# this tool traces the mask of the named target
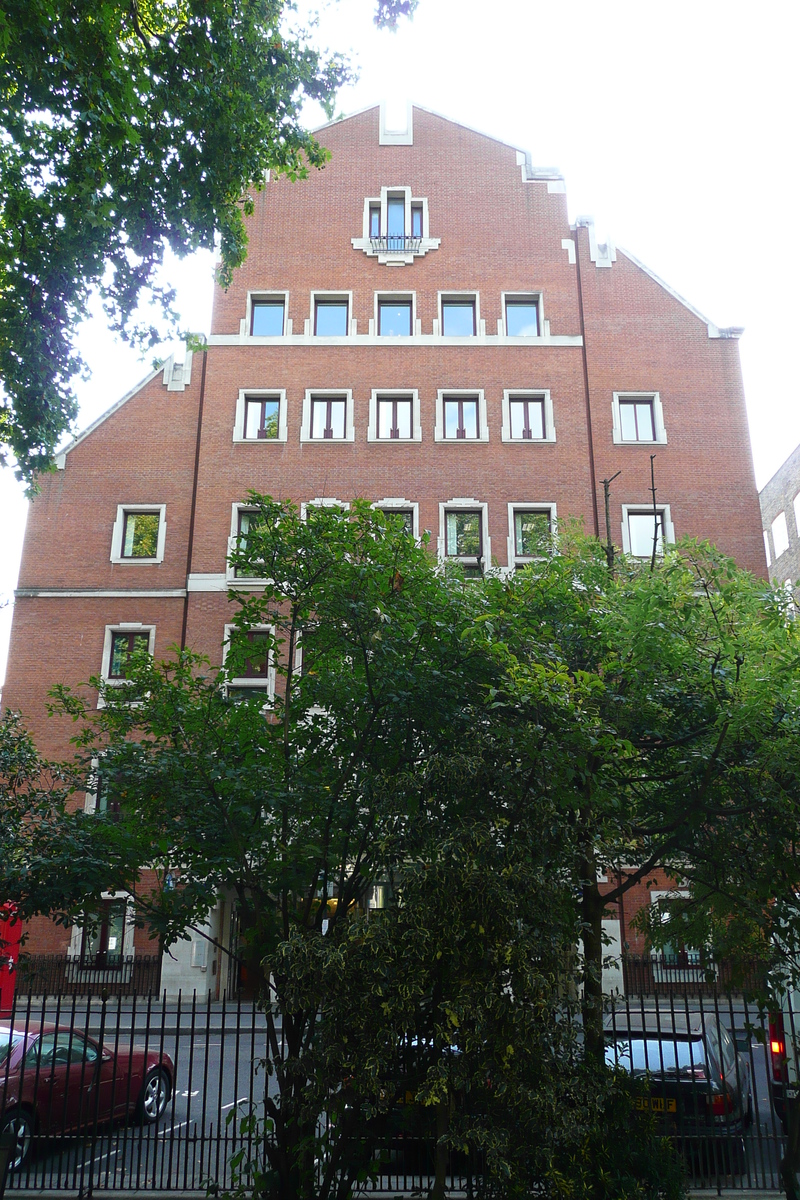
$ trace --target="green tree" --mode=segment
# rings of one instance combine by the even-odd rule
[[[141,300],[154,299],[174,328],[173,293],[159,275],[167,246],[180,256],[200,248],[220,248],[219,279],[225,286],[247,253],[246,218],[269,170],[296,179],[325,164],[327,154],[303,127],[300,114],[306,99],[319,101],[332,116],[336,90],[351,77],[343,57],[319,54],[302,31],[291,32],[291,4],[278,0],[4,0],[0,14],[0,449],[27,482],[46,465],[77,412],[71,381],[85,369],[73,339],[93,291],[98,290],[112,328],[143,349],[164,337],[136,310]],[[382,0],[375,20],[390,25],[409,8],[408,0]]]

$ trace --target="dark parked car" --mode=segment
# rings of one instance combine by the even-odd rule
[[[657,1112],[666,1132],[687,1151],[706,1150],[716,1144],[736,1169],[743,1161],[743,1133],[753,1118],[751,1070],[746,1056],[738,1052],[728,1030],[718,1022],[713,1013],[676,1014],[658,1010],[610,1015],[605,1022],[606,1060],[609,1065],[619,1065],[636,1077],[649,1079],[648,1094],[639,1098],[637,1106]]]
[[[10,1131],[16,1138],[10,1161],[11,1170],[21,1167],[31,1152],[35,1138],[89,1132],[98,1123],[134,1114],[144,1123],[155,1123],[162,1116],[173,1090],[174,1068],[171,1058],[157,1048],[129,1047],[111,1050],[87,1034],[67,1027],[33,1023],[21,1028],[0,1023],[0,1132]]]

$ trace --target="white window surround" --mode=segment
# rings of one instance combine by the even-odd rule
[[[337,445],[354,442],[355,436],[353,406],[353,394],[351,389],[343,388],[313,388],[306,390],[303,402],[300,442],[318,445]],[[312,399],[336,399],[345,398],[345,436],[341,438],[315,438],[311,436]]]
[[[520,511],[532,511],[549,512],[550,520],[551,534],[555,535],[557,526],[557,505],[553,501],[537,502],[533,501],[527,502],[508,502],[508,526],[509,534],[507,544],[507,563],[509,568],[513,568],[518,564],[531,562],[536,560],[529,556],[517,555],[516,550],[515,521],[515,512]]]
[[[413,196],[408,185],[381,187],[379,196],[366,197],[364,201],[362,224],[362,236],[351,238],[351,243],[354,249],[361,250],[370,257],[377,257],[379,264],[391,266],[411,265],[416,257],[421,257],[430,251],[438,249],[442,239],[430,236],[428,198]],[[422,207],[422,236],[417,250],[389,250],[373,249],[370,233],[370,208],[380,206],[380,228],[383,235],[387,228],[388,202],[390,197],[404,199],[404,226],[407,236],[411,237],[411,205]]]
[[[385,342],[403,344],[410,342],[412,337],[421,334],[421,325],[416,316],[416,291],[407,291],[403,292],[374,292],[374,316],[369,323],[369,336],[375,338],[378,344]],[[379,306],[381,302],[392,303],[401,303],[411,300],[411,335],[380,335]]]
[[[489,442],[489,435],[485,394],[483,389],[468,389],[447,388],[437,390],[436,419],[434,435],[435,442],[444,442],[455,445],[472,445]],[[474,398],[478,399],[478,438],[445,438],[444,403],[445,398]]]
[[[772,562],[770,547],[769,535],[767,530],[763,530],[763,534],[765,551],[766,561],[767,567],[770,567]]]
[[[481,514],[482,544],[482,562],[484,570],[491,565],[491,543],[488,527],[488,504],[472,498],[462,497],[455,497],[448,501],[439,503],[439,534],[437,542],[437,551],[438,561],[443,564],[449,561],[460,561],[460,559],[446,554],[446,516],[448,512],[458,510],[479,510]]]
[[[406,101],[404,106],[405,110],[404,121],[400,116],[400,103],[392,103],[385,100],[380,102],[379,135],[379,145],[413,145],[413,105],[411,101]]]
[[[262,289],[258,290],[247,290],[246,314],[240,323],[240,335],[258,342],[273,343],[279,335],[275,335],[267,337],[262,335],[252,335],[250,331],[252,323],[252,310],[254,302],[262,301],[283,300],[284,307],[283,336],[288,336],[292,334],[292,321],[288,318],[289,304],[289,291],[280,289],[274,290]]]
[[[378,442],[382,444],[394,444],[407,445],[414,442],[422,442],[422,431],[420,413],[419,393],[417,389],[399,389],[381,388],[372,390],[370,398],[367,442]],[[410,439],[392,438],[378,438],[378,398],[395,399],[410,399],[412,407],[412,435]]]
[[[288,437],[287,404],[285,389],[273,388],[246,388],[239,390],[237,399],[233,437],[233,443],[241,443],[265,445],[287,442]],[[250,399],[279,398],[278,434],[276,438],[248,438],[244,437],[245,429],[245,417],[246,401]]]
[[[685,965],[669,965],[661,960],[662,951],[653,948],[649,953],[653,961],[652,968],[655,982],[674,982],[706,979],[708,967],[700,964],[701,952],[696,948],[686,947],[687,960]],[[649,892],[651,904],[670,899],[689,899],[691,894],[687,889],[674,888],[670,890],[658,890]],[[666,914],[662,911],[662,922],[666,920]],[[715,963],[714,974],[718,974],[718,967]]]
[[[463,291],[454,291],[438,292],[437,307],[438,318],[434,326],[434,335],[444,336],[443,331],[443,319],[442,308],[443,304],[448,302],[461,303],[471,300],[474,304],[475,333],[471,335],[460,335],[454,339],[459,343],[469,338],[486,337],[485,321],[480,318],[480,293],[476,290],[465,290]]]
[[[622,505],[622,519],[621,528],[623,553],[631,554],[629,528],[628,521],[631,514],[638,514],[652,515],[653,511],[652,501],[638,504],[628,503]],[[675,539],[674,528],[671,517],[670,504],[656,504],[657,512],[662,516],[662,534],[664,543],[673,543]]]
[[[100,897],[101,901],[125,901],[127,906],[123,938],[122,956],[124,960],[134,955],[134,942],[135,918],[132,895],[127,891],[103,891]],[[83,939],[83,926],[75,923],[72,927],[69,956],[76,959],[80,957]],[[80,977],[85,979],[95,975],[98,979],[107,968],[99,969],[88,968],[80,968]]]
[[[316,337],[315,330],[315,317],[317,300],[323,303],[338,300],[347,303],[348,309],[347,334],[340,337],[350,336],[356,333],[356,322],[353,316],[353,295],[352,290],[313,290],[310,295],[310,315],[305,324],[304,335]],[[337,338],[333,338],[328,335],[323,335],[326,342],[341,340]]]
[[[154,565],[162,562],[164,557],[166,530],[166,504],[153,503],[149,504],[129,504],[118,504],[112,532],[112,542],[110,560],[113,564],[136,565]],[[125,520],[125,514],[137,512],[159,512],[159,524],[156,557],[126,557],[122,555]]]
[[[122,679],[110,679],[109,675],[111,662],[112,638],[114,633],[133,633],[149,635],[148,652],[151,656],[154,654],[156,625],[147,625],[137,622],[120,622],[115,624],[105,626],[103,650],[100,678],[107,687],[126,687],[126,681]],[[101,694],[98,698],[98,708],[104,707],[103,698]]]
[[[775,559],[776,561],[789,549],[789,543],[788,526],[785,511],[780,511],[771,523],[771,532]]]
[[[501,292],[501,316],[498,320],[498,335],[502,337],[508,336],[506,330],[506,305],[508,301],[514,302],[518,301],[536,304],[538,312],[538,334],[534,337],[516,336],[510,337],[511,342],[519,342],[523,344],[540,341],[545,333],[545,324],[543,294],[541,290],[533,289],[529,291]]]
[[[234,587],[238,590],[247,590],[251,588],[261,588],[269,581],[266,576],[253,577],[255,576],[237,577],[229,560],[231,555],[237,548],[237,539],[239,535],[239,512],[253,512],[258,511],[245,502],[233,502],[231,510],[231,523],[227,546],[225,577],[226,587]]]
[[[266,692],[270,702],[274,699],[276,673],[273,653],[270,649],[268,668],[266,680],[248,677],[238,677],[226,678],[226,686],[238,688],[251,688],[255,690]],[[224,627],[224,636],[222,650],[222,664],[224,668],[230,648],[231,638],[238,628],[234,625],[227,623]],[[248,632],[267,632],[274,635],[274,627],[266,624],[260,624],[249,627]]]
[[[317,497],[309,501],[302,502],[300,506],[300,511],[301,519],[305,520],[309,508],[338,508],[344,511],[349,511],[350,507],[350,502],[340,500],[334,497]]]
[[[413,537],[418,541],[420,536],[419,531],[419,504],[399,497],[386,497],[373,503],[371,508],[382,510],[389,512],[393,510],[400,511],[412,511],[412,529]]]
[[[659,391],[626,391],[626,392],[612,392],[612,419],[613,425],[612,436],[614,444],[631,445],[644,445],[667,444],[667,437],[663,417],[663,409]],[[641,439],[633,441],[622,437],[621,427],[620,400],[632,400],[638,398],[651,402],[652,406],[654,433],[653,441]]]
[[[502,412],[501,441],[506,442],[512,442],[525,445],[532,445],[546,443],[554,443],[556,438],[553,406],[550,389],[505,389],[503,393]],[[511,433],[510,404],[511,400],[527,399],[542,399],[544,403],[544,438],[538,439],[512,438]]]

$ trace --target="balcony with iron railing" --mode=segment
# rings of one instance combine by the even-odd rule
[[[394,234],[376,236],[370,236],[370,246],[373,253],[385,254],[389,253],[416,254],[422,253],[422,237]]]

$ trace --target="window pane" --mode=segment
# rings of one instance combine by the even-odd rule
[[[468,439],[476,439],[478,435],[478,417],[477,413],[478,405],[477,399],[467,399],[462,402],[464,437]]]
[[[411,214],[412,222],[412,235],[415,237],[422,237],[422,208],[418,206],[412,206]]]
[[[249,439],[257,439],[261,425],[261,416],[262,406],[260,400],[247,400],[245,411],[245,437]]]
[[[154,558],[157,554],[160,513],[150,513],[130,512],[125,514],[125,523],[123,543],[123,557],[146,558]]]
[[[316,306],[316,313],[315,332],[317,336],[347,336],[348,302],[319,302]]]
[[[550,530],[550,514],[542,511],[516,511],[515,516],[515,553],[520,556],[532,556],[541,552],[546,545]]]
[[[782,511],[773,521],[771,525],[775,558],[779,558],[789,547],[788,528],[785,513]]]
[[[266,631],[254,631],[247,634],[250,645],[250,651],[245,661],[244,675],[248,678],[266,679],[268,675],[269,651],[270,634]]]
[[[369,221],[370,237],[378,237],[380,234],[380,206],[370,206]]]
[[[311,436],[314,438],[324,438],[327,419],[328,401],[323,399],[312,400],[312,423]]]
[[[640,402],[636,404],[636,412],[638,432],[638,440],[643,441],[653,441],[654,437],[652,403],[648,401],[646,402]]]
[[[446,513],[446,529],[447,555],[457,557],[478,557],[481,552],[481,531],[480,527],[481,513],[472,511],[455,511]]]
[[[454,439],[457,437],[459,425],[459,402],[456,400],[446,400],[444,402],[445,428],[445,437]]]
[[[410,510],[388,509],[381,510],[390,522],[395,521],[401,521],[406,533],[413,536],[413,512]]]
[[[540,400],[528,400],[528,415],[531,438],[539,440],[543,440],[545,436],[544,419],[544,402]]]
[[[534,302],[506,302],[506,331],[509,336],[538,336],[538,305]]]
[[[526,402],[519,400],[516,401],[512,400],[509,405],[511,430],[511,436],[515,439],[522,439],[524,435]]]
[[[443,325],[442,332],[444,336],[471,336],[475,334],[475,310],[474,301],[463,303],[452,303],[448,302],[442,304],[442,317]]]
[[[274,439],[278,437],[279,405],[279,400],[268,400],[264,402],[264,412],[263,435],[264,439]]]
[[[343,439],[345,436],[345,410],[346,404],[345,400],[335,400],[331,402],[331,419],[332,437],[335,439]]]
[[[656,518],[652,512],[644,512],[642,513],[629,513],[628,520],[630,543],[630,552],[633,556],[645,558],[651,557],[652,553]],[[659,511],[657,519],[658,528],[657,539],[657,553],[663,553],[663,513]]]
[[[284,315],[284,301],[273,301],[263,302],[255,301],[252,306],[252,322],[251,333],[255,336],[279,336],[283,335]]]
[[[635,405],[630,402],[626,402],[620,401],[620,414],[621,434],[623,439],[633,441],[637,440],[636,427],[636,418]]]
[[[397,436],[401,439],[408,439],[412,437],[411,428],[411,409],[412,405],[410,400],[397,400]]]
[[[387,232],[390,239],[394,238],[402,240],[405,234],[405,202],[403,198],[395,198],[389,197],[387,204]],[[391,239],[389,242],[389,248],[393,248]]]
[[[393,411],[393,402],[390,400],[378,400],[378,434],[379,438],[390,438],[391,434]]]
[[[390,302],[379,302],[379,336],[411,336],[411,302],[394,303]]]

